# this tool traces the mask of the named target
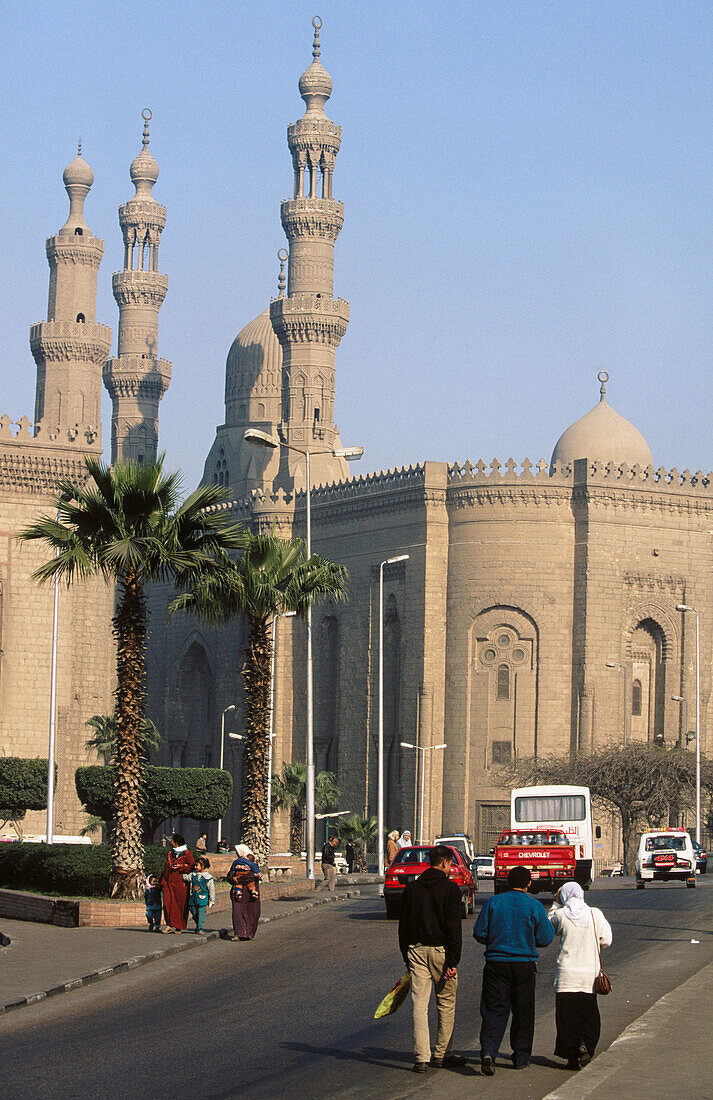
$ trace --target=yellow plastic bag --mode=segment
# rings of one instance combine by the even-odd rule
[[[411,981],[410,972],[407,970],[383,999],[377,1008],[374,1014],[374,1018],[378,1019],[395,1013],[403,1003],[409,992],[411,985]]]

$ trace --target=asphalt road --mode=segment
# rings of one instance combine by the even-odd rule
[[[373,1021],[374,1008],[403,969],[396,945],[396,924],[384,919],[383,903],[374,893],[261,927],[253,943],[218,943],[6,1015],[0,1021],[0,1059],[4,1100],[32,1097],[161,1100],[203,1097],[300,1098],[432,1095],[462,1097],[464,1089],[486,1090],[494,1097],[542,1097],[568,1077],[551,1055],[554,1033],[552,980],[556,947],[543,951],[538,975],[538,1015],[533,1066],[523,1073],[512,1070],[504,1057],[493,1080],[478,1079],[478,1008],[483,951],[472,938],[472,918],[464,922],[464,953],[460,968],[455,1046],[472,1060],[463,1071],[431,1071],[423,1078],[412,1073],[410,1004],[386,1020]],[[604,1046],[659,998],[713,959],[713,876],[705,876],[694,891],[678,885],[658,885],[638,893],[627,880],[605,881],[588,895],[591,903],[600,905],[614,928],[614,945],[604,954],[604,964],[614,983],[614,993],[601,1001]]]

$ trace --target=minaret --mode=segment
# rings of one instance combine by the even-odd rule
[[[331,449],[342,447],[334,421],[335,353],[349,323],[349,302],[333,297],[334,244],[343,224],[343,204],[332,197],[333,171],[341,140],[341,128],[328,119],[323,108],[333,89],[332,78],[319,62],[321,18],[315,16],[312,21],[314,29],[313,62],[299,80],[299,91],[307,107],[304,116],[288,128],[288,142],[294,165],[294,195],[281,203],[281,221],[289,243],[288,296],[271,300],[270,319],[283,350],[282,417],[281,430],[284,441],[314,454],[311,479],[315,485],[348,477],[346,461],[332,457]],[[283,467],[277,481],[285,488],[303,488],[304,468],[298,453],[283,450]]]
[[[35,410],[35,436],[54,444],[70,444],[94,451],[101,451],[100,419],[101,369],[111,345],[111,329],[95,322],[98,269],[103,255],[104,242],[92,234],[84,219],[84,202],[94,180],[92,169],[82,157],[80,141],[77,158],[64,170],[63,181],[71,203],[67,221],[57,234],[46,241],[46,250],[50,271],[47,320],[32,326],[30,332],[30,347],[37,366]]]
[[[158,405],[170,382],[172,364],[157,357],[158,333],[158,313],[167,292],[167,276],[158,273],[158,251],[161,234],[166,222],[166,208],[158,204],[150,192],[159,175],[158,165],[148,149],[150,110],[144,109],[143,149],[131,164],[130,173],[136,194],[118,210],[124,243],[124,270],[114,273],[112,283],[114,296],[119,308],[119,323],[117,357],[106,361],[103,374],[104,383],[112,398],[112,462],[123,461],[151,462],[156,458],[158,442]]]

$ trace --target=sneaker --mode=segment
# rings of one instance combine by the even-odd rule
[[[466,1058],[459,1055],[448,1052],[442,1058],[432,1057],[430,1065],[434,1068],[452,1068],[464,1066],[466,1063]]]
[[[425,1074],[428,1070],[429,1064],[428,1062],[416,1062],[412,1067],[414,1072],[419,1073]]]
[[[591,1056],[588,1050],[584,1044],[581,1044],[579,1048],[577,1061],[580,1069],[588,1065],[591,1060]]]
[[[495,1071],[493,1058],[489,1055],[483,1055],[481,1061],[481,1074],[485,1076],[494,1076]]]

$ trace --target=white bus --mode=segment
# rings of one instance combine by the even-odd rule
[[[546,828],[561,829],[575,847],[576,867],[576,879],[585,888],[591,884],[593,877],[593,833],[590,791],[588,787],[563,785],[543,785],[514,789],[511,793],[511,828],[521,830],[528,828],[534,832]]]

